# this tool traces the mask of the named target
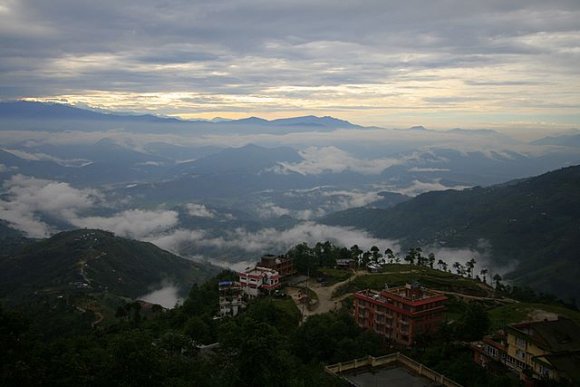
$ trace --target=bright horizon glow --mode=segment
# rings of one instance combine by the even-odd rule
[[[0,1],[0,37],[5,44],[0,48],[0,99],[25,99],[63,103],[113,111],[149,113],[186,119],[239,118],[254,116],[270,119],[309,115],[332,116],[366,126],[404,128],[420,125],[433,129],[466,128],[489,128],[507,132],[541,131],[550,133],[580,127],[580,4],[576,1],[531,1],[467,3],[457,0],[442,4],[418,1],[377,3],[366,6],[322,0],[298,5],[252,0],[242,3],[228,0],[215,4],[179,2],[163,7],[153,0],[122,3],[104,0],[97,5],[65,0],[55,4],[33,0]]]

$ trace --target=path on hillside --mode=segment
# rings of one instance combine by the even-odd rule
[[[353,280],[364,273],[363,271],[353,272],[353,274],[347,279],[329,286],[323,286],[319,283],[311,279],[307,279],[305,286],[315,293],[318,299],[318,303],[309,310],[305,305],[300,302],[301,289],[297,287],[291,287],[287,288],[287,292],[292,298],[302,313],[304,319],[312,315],[326,313],[340,308],[340,301],[345,298],[348,294],[345,295],[333,300],[332,295],[335,289]]]
[[[102,313],[98,311],[95,311],[93,310],[97,318],[96,320],[91,323],[91,327],[94,328],[104,320],[104,317]]]
[[[309,316],[317,314],[321,314],[340,309],[342,301],[353,293],[351,292],[346,293],[336,298],[331,297],[336,289],[352,281],[360,276],[366,275],[407,274],[415,272],[415,270],[383,273],[370,273],[363,270],[353,271],[353,274],[347,279],[329,286],[324,286],[310,278],[305,285],[316,294],[319,302],[309,310],[304,304],[300,303],[300,288],[294,287],[287,288],[287,292],[292,298],[298,307],[302,312],[304,320]],[[518,303],[519,301],[508,298],[498,298],[483,296],[478,296],[468,295],[456,292],[446,291],[431,289],[433,291],[440,294],[452,295],[460,297],[466,300],[473,300],[490,301],[510,303]]]
[[[329,286],[324,286],[317,282],[311,279],[306,282],[309,289],[316,293],[319,302],[310,310],[302,304],[301,305],[299,295],[301,291],[299,288],[293,287],[287,289],[287,293],[291,296],[300,310],[302,311],[304,319],[312,315],[321,314],[340,309],[342,301],[353,293],[347,293],[335,298],[331,297],[336,289],[352,281],[358,277],[363,275],[390,274],[402,274],[415,272],[413,270],[400,272],[384,273],[370,273],[364,270],[353,271],[353,274],[347,279]]]
[[[513,299],[504,297],[500,298],[491,297],[483,296],[479,296],[469,295],[461,293],[434,289],[431,289],[433,292],[441,294],[452,295],[457,296],[466,300],[473,300],[490,301],[510,303],[519,303],[520,301]]]

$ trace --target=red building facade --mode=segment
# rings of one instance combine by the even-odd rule
[[[408,285],[381,291],[365,290],[354,293],[354,318],[359,326],[366,329],[371,329],[377,333],[401,345],[410,346],[414,343],[417,335],[434,332],[438,329],[444,317],[445,308],[444,303],[447,299],[444,295],[422,288],[418,284]]]

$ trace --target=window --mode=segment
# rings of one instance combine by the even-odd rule
[[[499,357],[498,356],[498,351],[496,348],[489,345],[486,345],[485,348],[485,352],[489,355],[495,358]]]
[[[546,377],[550,378],[550,369],[542,365],[540,365],[539,370],[540,375]]]
[[[526,343],[527,343],[525,339],[518,337],[516,337],[516,346],[520,348],[525,349],[526,347]]]

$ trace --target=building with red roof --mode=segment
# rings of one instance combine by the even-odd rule
[[[443,321],[445,308],[444,303],[448,298],[443,295],[421,287],[417,282],[400,287],[378,291],[366,289],[354,294],[354,319],[361,328],[371,329],[378,334],[398,344],[412,347],[417,335],[435,332]]]

